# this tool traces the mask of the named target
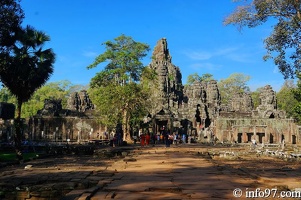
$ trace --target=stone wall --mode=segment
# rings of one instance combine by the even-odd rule
[[[198,135],[200,140],[209,133],[221,142],[228,142],[245,143],[250,141],[252,137],[261,142],[277,143],[284,140],[289,143],[297,143],[300,139],[298,126],[291,120],[285,118],[285,112],[277,109],[277,103],[276,94],[270,85],[265,86],[260,95],[260,105],[255,110],[253,107],[252,99],[250,94],[240,93],[233,96],[232,100],[227,106],[221,105],[221,96],[218,88],[217,81],[213,80],[205,82],[196,82],[191,85],[183,86],[180,68],[174,65],[168,47],[166,38],[162,38],[157,43],[154,49],[151,62],[148,67],[157,73],[157,79],[153,82],[152,95],[148,100],[150,105],[149,114],[145,119],[144,127],[156,134],[164,125],[168,130],[188,134],[194,134]],[[46,100],[44,108],[38,112],[38,114],[29,120],[29,126],[28,135],[31,139],[56,141],[57,140],[63,141],[68,139],[75,141],[93,139],[98,139],[105,132],[105,128],[100,126],[94,111],[94,106],[89,97],[86,91],[79,91],[72,94],[68,101],[67,109],[62,109],[60,100]]]
[[[101,139],[105,131],[105,127],[101,126],[98,120],[93,118],[67,117],[47,117],[39,117],[31,118],[28,123],[29,125],[28,135],[29,139],[47,141],[66,142],[68,138],[72,142],[80,142],[87,141],[93,139]]]
[[[195,132],[199,135],[205,132],[210,132],[217,140],[225,142],[248,142],[250,138],[246,140],[246,134],[251,138],[251,132],[256,139],[265,142],[278,142],[285,138],[286,142],[293,143],[299,141],[299,135],[297,126],[293,120],[286,119],[285,112],[277,109],[277,105],[276,94],[270,85],[265,86],[260,95],[260,104],[258,108],[254,109],[251,95],[246,93],[239,93],[233,96],[228,105],[221,105],[221,96],[216,81],[214,80],[207,82],[196,82],[191,85],[183,86],[182,83],[180,69],[173,64],[168,48],[166,39],[164,38],[157,42],[153,52],[152,61],[149,66],[152,69],[158,74],[158,78],[154,84],[153,93],[151,99],[152,108],[150,111],[151,125],[152,129],[155,133],[163,126],[167,125],[168,128],[175,131],[182,130],[188,134]],[[242,128],[246,132],[239,132]]]
[[[273,143],[280,144],[283,140],[287,143],[291,143],[293,144],[300,143],[301,138],[300,138],[298,126],[294,122],[292,119],[267,119],[245,118],[217,118],[215,124],[214,131],[213,131],[220,142],[243,143],[247,143],[254,139],[259,143]]]

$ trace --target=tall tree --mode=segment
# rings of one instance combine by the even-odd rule
[[[286,113],[287,117],[294,117],[294,108],[298,103],[299,102],[295,99],[294,92],[295,88],[296,90],[296,85],[294,84],[294,80],[293,80],[289,79],[291,80],[286,80],[282,86],[279,92],[277,92],[277,108],[280,110],[284,110]]]
[[[1,0],[0,3],[0,55],[3,55],[4,52],[9,52],[13,46],[16,39],[16,33],[19,29],[21,24],[24,17],[24,13],[19,4],[20,0]]]
[[[245,75],[241,73],[234,73],[229,76],[229,77],[225,79],[221,79],[218,83],[218,87],[220,91],[221,95],[222,103],[224,104],[228,104],[229,101],[232,96],[237,93],[250,92],[250,89],[248,85],[247,87],[247,83],[250,79],[250,76]]]
[[[0,67],[0,79],[4,85],[17,99],[17,115],[15,121],[16,132],[15,137],[16,152],[19,159],[22,160],[21,142],[22,138],[21,131],[21,112],[22,104],[30,99],[34,92],[45,83],[53,72],[53,64],[55,60],[55,55],[51,48],[43,50],[43,45],[51,39],[46,34],[31,27],[27,26],[26,28],[20,29],[17,35],[17,39],[10,54],[5,56],[5,60],[2,60]]]
[[[237,25],[240,29],[245,26],[252,28],[267,22],[269,19],[275,21],[276,23],[273,27],[273,32],[265,40],[267,53],[264,57],[265,60],[271,58],[278,67],[280,71],[284,76],[284,78],[293,78],[297,72],[301,70],[301,0],[237,0],[237,2],[242,2],[243,4],[237,7],[237,9],[230,15],[226,18],[224,22],[226,25],[231,24]]]
[[[295,106],[294,104],[293,111],[293,118],[298,122],[296,123],[301,124],[301,74],[300,72],[296,75],[298,79],[297,81],[297,85],[295,89],[293,91],[294,97],[297,101],[298,102]]]
[[[107,64],[103,70],[97,74],[91,81],[91,97],[102,117],[103,122],[111,126],[115,123],[115,127],[120,121],[122,124],[123,136],[124,140],[130,141],[130,117],[135,108],[141,105],[145,98],[142,92],[143,87],[138,84],[141,78],[142,73],[144,69],[143,63],[141,61],[147,54],[149,50],[149,45],[134,41],[130,36],[121,35],[112,41],[108,41],[104,43],[106,51],[98,56],[92,64],[88,66],[88,69],[93,68],[102,63],[106,62]]]

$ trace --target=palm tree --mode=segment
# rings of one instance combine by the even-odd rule
[[[14,139],[15,141],[15,147],[18,159],[23,161],[23,157],[21,149],[22,134],[21,133],[21,112],[22,104],[30,99],[34,92],[45,83],[53,72],[53,64],[55,60],[55,55],[51,49],[42,50],[45,42],[51,39],[44,32],[35,30],[32,26],[28,26],[25,28],[20,30],[17,35],[17,40],[10,54],[6,54],[5,64],[1,64],[0,69],[0,80],[10,91],[17,99],[17,115],[15,121],[15,127],[16,131]]]

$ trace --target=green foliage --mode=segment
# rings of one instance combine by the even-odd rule
[[[231,24],[237,25],[239,29],[246,26],[252,28],[264,23],[270,19],[277,23],[273,26],[273,32],[265,40],[267,53],[264,57],[265,60],[271,58],[278,67],[280,71],[284,76],[285,78],[294,77],[297,72],[301,70],[300,66],[301,50],[300,42],[301,40],[301,1],[297,0],[284,0],[280,1],[266,0],[250,0],[244,1],[240,0],[243,4],[237,7],[237,9],[230,15],[226,18],[224,22],[226,25]]]
[[[296,118],[297,123],[300,124],[301,124],[301,73],[300,72],[296,74],[298,75],[296,75],[298,79],[297,84],[297,86],[294,90],[293,88],[293,93],[294,97],[297,102],[294,106],[293,109],[293,113],[292,115],[295,120]]]
[[[1,0],[0,3],[0,54],[3,55],[3,53],[9,53],[9,52],[14,44],[15,40],[16,33],[20,26],[24,17],[24,13],[19,4],[20,0]],[[0,59],[0,63],[2,61],[1,57]]]
[[[208,82],[212,80],[214,80],[213,77],[213,75],[208,73],[203,74],[200,78],[200,81]]]
[[[101,122],[109,128],[113,128],[121,122],[124,133],[124,139],[127,140],[129,139],[130,122],[144,113],[144,106],[147,99],[148,90],[145,89],[149,87],[148,80],[154,76],[154,74],[151,70],[146,70],[141,61],[142,58],[147,55],[149,49],[148,45],[134,41],[131,37],[122,35],[114,39],[114,42],[110,41],[105,42],[106,51],[97,57],[93,63],[87,67],[89,69],[95,67],[99,64],[105,62],[107,63],[104,69],[98,73],[91,80],[89,93],[91,98],[100,114],[101,118]],[[142,78],[145,82],[142,84],[138,83]]]
[[[17,41],[14,46],[13,50],[6,58],[6,63],[1,63],[0,68],[0,77],[1,81],[17,99],[18,103],[18,107],[22,105],[22,103],[28,101],[35,91],[45,83],[53,72],[54,54],[51,49],[42,49],[45,42],[49,40],[49,36],[42,32],[38,31],[28,25],[25,29],[19,30],[17,37]]]
[[[115,42],[109,41],[102,44],[106,46],[106,51],[102,54],[98,56],[92,64],[87,67],[89,69],[96,67],[99,63],[108,62],[104,70],[99,73],[92,79],[91,84],[92,87],[96,85],[104,85],[109,84],[113,81],[119,84],[125,84],[132,81],[139,81],[142,73],[143,65],[141,59],[146,56],[149,50],[149,46],[145,44],[134,41],[131,37],[126,36],[122,34],[122,35],[114,39]]]
[[[256,91],[252,92],[251,93],[252,100],[254,108],[255,110],[260,104],[260,94],[263,88],[264,87],[259,87],[261,88],[257,88]]]
[[[234,73],[229,76],[229,77],[225,79],[221,79],[218,83],[218,87],[221,94],[222,103],[224,104],[228,104],[229,101],[233,95],[237,93],[250,92],[250,89],[248,85],[247,87],[247,83],[250,79],[250,76],[245,75],[241,73]]]
[[[187,80],[186,83],[187,85],[191,85],[196,81],[200,81],[200,76],[196,73],[192,74],[191,74],[187,76]]]
[[[213,76],[212,74],[206,73],[201,76],[200,77],[197,73],[193,73],[195,74],[192,74],[187,77],[187,81],[186,84],[189,85],[193,84],[195,81],[200,82],[207,82],[211,80],[213,80]]]
[[[78,91],[83,88],[83,86],[75,85],[71,85],[73,84],[69,81],[63,80],[65,81],[51,82],[46,84],[37,90],[33,95],[29,101],[23,104],[21,114],[23,118],[27,118],[37,114],[37,111],[42,109],[44,105],[44,100],[53,98],[56,99],[62,99],[62,108],[66,108],[68,96],[74,91]],[[6,87],[4,87],[0,89],[0,102],[5,102],[17,104],[17,100],[16,99],[9,91]]]
[[[2,87],[0,90],[0,102],[3,102],[12,103],[16,105],[17,104],[17,100],[16,99],[6,87]]]
[[[297,106],[298,102],[295,98],[294,93],[295,88],[296,90],[296,85],[295,85],[293,80],[286,80],[280,90],[277,94],[277,109],[286,111],[286,112],[287,117],[294,117],[294,107]]]

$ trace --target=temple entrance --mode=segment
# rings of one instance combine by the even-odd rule
[[[259,133],[255,134],[258,136],[258,141],[259,139],[258,143],[262,143],[263,139],[263,138],[265,135],[265,133]]]
[[[237,138],[237,143],[242,143],[242,133],[238,133]]]
[[[247,142],[251,142],[252,140],[253,133],[247,133]]]
[[[168,126],[168,120],[162,120],[156,119],[156,129],[155,127],[156,133],[155,131],[156,134],[161,132],[161,130],[166,129],[164,130],[168,129],[167,124]]]
[[[296,144],[296,135],[292,135],[292,144]]]
[[[274,137],[272,133],[270,133],[269,143],[271,144],[274,143]]]

